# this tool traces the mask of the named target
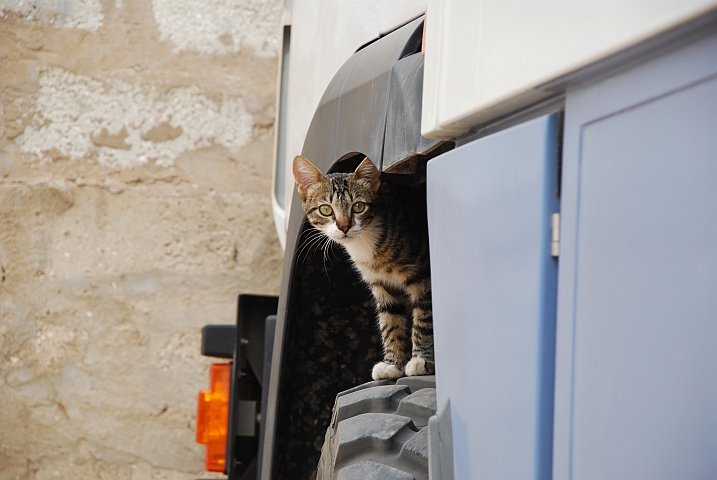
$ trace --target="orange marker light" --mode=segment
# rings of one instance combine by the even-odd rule
[[[231,378],[231,363],[224,364],[212,364],[210,372],[210,390],[199,391],[197,410],[196,439],[197,443],[206,445],[205,462],[205,470],[216,472],[224,472],[226,464],[226,447],[228,420],[228,412]]]

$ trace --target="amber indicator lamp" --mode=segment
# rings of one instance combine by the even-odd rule
[[[225,472],[226,464],[226,452],[228,421],[228,411],[231,381],[231,363],[211,364],[210,375],[210,390],[199,391],[196,422],[196,443],[207,445],[204,464],[207,471],[218,472]]]

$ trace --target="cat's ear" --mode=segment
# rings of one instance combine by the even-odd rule
[[[380,178],[380,172],[367,156],[356,169],[354,173],[355,178],[363,179],[369,181],[371,185],[371,190],[374,194],[378,189],[380,184],[379,176]]]
[[[320,181],[323,177],[322,172],[307,159],[302,156],[296,156],[293,162],[293,172],[299,194],[305,199],[309,188],[314,184]]]

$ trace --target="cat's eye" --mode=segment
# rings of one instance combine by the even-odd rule
[[[353,212],[358,213],[360,213],[364,211],[366,206],[364,202],[357,202],[353,204],[352,208]]]
[[[319,207],[319,211],[322,215],[326,216],[330,216],[333,212],[332,208],[330,205],[324,204]]]

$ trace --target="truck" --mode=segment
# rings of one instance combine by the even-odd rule
[[[533,479],[540,480],[717,478],[717,109],[717,4],[714,0],[590,2],[428,0],[285,1],[272,200],[277,232],[286,254],[279,298],[240,295],[235,325],[205,327],[202,353],[232,360],[212,372],[212,388],[199,394],[197,440],[207,444],[207,465],[233,479]],[[382,172],[381,180],[425,185],[431,259],[436,375],[371,382],[370,370],[381,354],[371,298],[342,248],[316,249],[290,173],[292,157],[305,156],[325,172],[350,172],[367,156]]]

